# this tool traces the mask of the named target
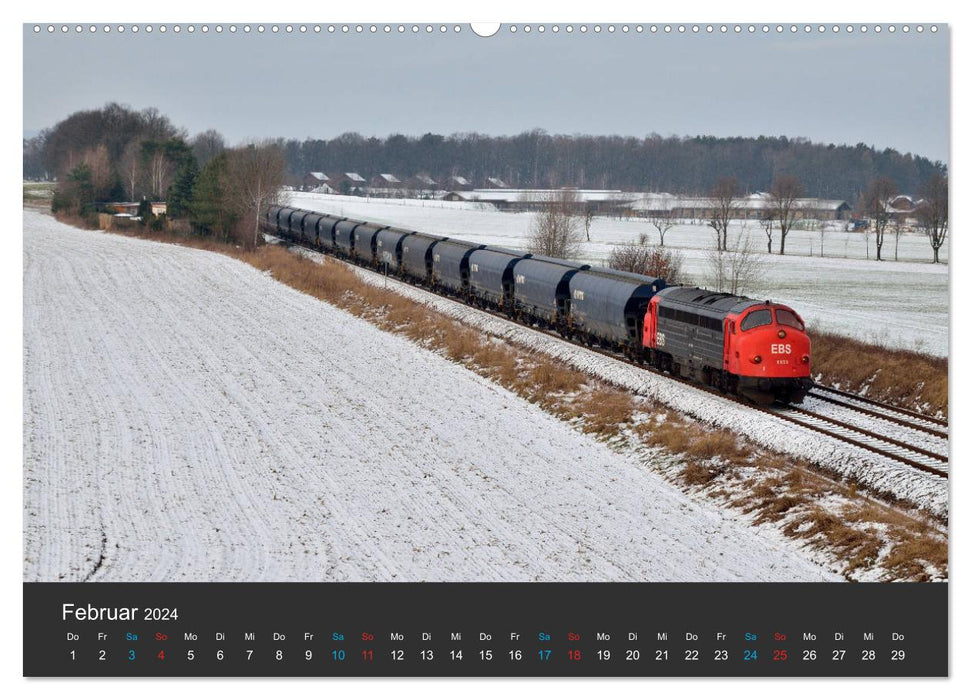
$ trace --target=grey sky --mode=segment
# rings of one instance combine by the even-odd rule
[[[461,34],[348,34],[214,34],[161,33],[36,34],[24,27],[24,129],[35,130],[50,126],[74,111],[116,101],[140,108],[155,106],[192,134],[212,126],[233,142],[256,137],[331,138],[347,130],[369,135],[477,132],[508,135],[536,127],[555,133],[753,136],[763,134],[807,137],[814,141],[871,144],[947,161],[949,144],[949,31],[897,33],[743,35],[600,33],[501,33],[489,38],[476,37],[464,24]]]

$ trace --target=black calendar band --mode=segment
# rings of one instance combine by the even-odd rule
[[[948,675],[947,584],[731,584],[511,583],[489,584],[437,583],[135,583],[125,584],[25,583],[24,588],[24,676],[678,676],[944,676]]]

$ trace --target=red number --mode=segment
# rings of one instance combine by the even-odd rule
[[[779,661],[783,662],[787,660],[788,656],[787,654],[787,650],[783,649],[777,649],[773,651],[773,661]]]

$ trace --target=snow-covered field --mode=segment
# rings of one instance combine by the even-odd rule
[[[949,266],[928,264],[932,252],[925,237],[911,233],[901,236],[899,262],[867,260],[864,234],[844,232],[836,227],[824,233],[824,257],[820,257],[819,231],[791,231],[787,240],[787,255],[767,257],[763,284],[750,295],[778,300],[792,304],[811,325],[868,341],[943,355],[948,354]],[[295,192],[288,193],[293,206],[462,238],[471,241],[524,249],[532,214],[498,212],[489,205],[427,200],[389,200]],[[603,265],[615,245],[636,241],[641,233],[648,234],[650,243],[658,243],[657,232],[647,221],[594,217],[591,228],[591,242],[584,245],[583,260]],[[665,237],[665,245],[684,253],[686,270],[694,283],[705,286],[713,232],[705,224],[675,226]],[[740,232],[750,236],[754,246],[764,251],[765,235],[757,222],[752,221],[743,232],[743,223],[737,221],[729,235],[732,241]],[[889,234],[883,257],[893,256],[893,242]],[[871,234],[870,257],[875,255]],[[946,243],[941,258],[948,258]]]
[[[169,581],[333,580],[394,581],[432,580],[789,581],[833,579],[790,541],[732,519],[716,507],[690,499],[630,455],[620,455],[506,391],[449,361],[288,287],[242,263],[202,251],[74,229],[37,212],[24,211],[24,580]]]

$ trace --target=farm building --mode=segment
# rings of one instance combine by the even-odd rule
[[[662,214],[686,220],[705,220],[713,217],[719,205],[715,200],[709,197],[695,197],[665,193],[649,193],[639,196],[630,206],[630,211],[636,215],[647,216]],[[846,217],[852,208],[843,200],[830,200],[815,198],[801,198],[794,201],[794,207],[797,218],[825,220],[838,220]],[[771,198],[769,194],[759,192],[734,199],[731,218],[760,220],[767,217],[771,209]]]
[[[576,203],[577,208],[598,212],[615,211],[626,207],[640,195],[633,193],[626,193],[619,190],[585,190],[569,188],[565,189],[479,189],[464,191],[450,191],[442,198],[449,201],[461,201],[486,203],[494,205],[498,210],[525,211],[538,209],[551,198],[559,198],[565,195],[572,198]]]

